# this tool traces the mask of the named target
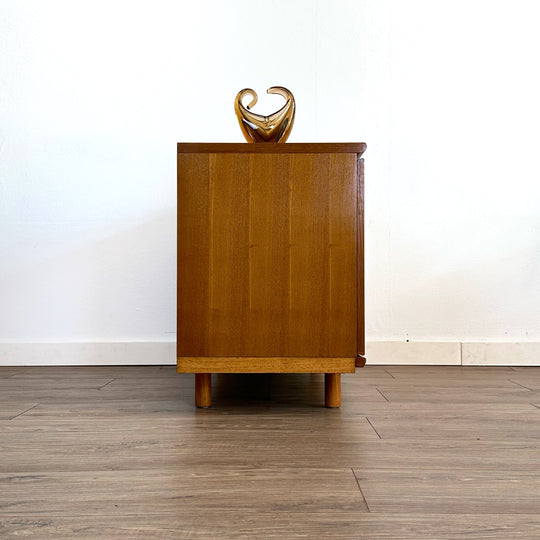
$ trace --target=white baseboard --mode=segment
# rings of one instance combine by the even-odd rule
[[[484,343],[462,343],[462,365],[495,366],[540,366],[540,342],[501,343],[488,342]]]
[[[416,342],[380,341],[366,342],[366,356],[368,365],[453,365],[486,366],[540,366],[540,342],[504,343]],[[176,361],[176,342],[105,342],[75,343],[0,343],[0,366],[109,365],[174,365]]]
[[[459,342],[416,342],[394,341],[368,341],[366,344],[366,352],[367,364],[372,365],[461,365],[461,346]]]
[[[79,365],[157,365],[176,364],[176,342],[102,342],[78,343],[66,342],[64,343],[0,343],[0,366],[14,366]]]

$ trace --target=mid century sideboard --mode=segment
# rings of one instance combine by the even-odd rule
[[[363,158],[365,143],[178,143],[178,223],[177,372],[195,374],[196,406],[211,406],[211,373],[325,373],[325,406],[339,408],[341,401],[341,374],[354,372],[355,368],[365,364],[364,337]]]

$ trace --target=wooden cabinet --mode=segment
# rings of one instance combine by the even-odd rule
[[[363,229],[363,143],[274,143],[234,144],[178,143],[178,247],[177,358],[178,372],[196,373],[196,402],[198,406],[210,406],[210,373],[299,372],[326,373],[326,406],[340,406],[340,373],[354,372],[355,366],[364,365]]]

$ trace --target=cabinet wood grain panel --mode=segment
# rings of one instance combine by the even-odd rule
[[[330,168],[328,172],[329,190],[329,293],[328,326],[330,348],[334,355],[345,356],[354,355],[357,348],[357,327],[361,324],[363,328],[363,318],[359,324],[357,305],[358,300],[357,296],[358,276],[363,273],[363,266],[358,266],[357,254],[355,250],[355,239],[359,230],[363,229],[363,223],[355,220],[358,205],[357,176],[357,156],[349,154],[333,154],[330,158]],[[361,294],[363,302],[363,289]]]
[[[209,203],[210,209],[208,230],[210,235],[209,247],[210,251],[208,273],[209,294],[208,317],[209,321],[208,354],[216,356],[229,355],[235,351],[239,354],[243,354],[248,327],[249,293],[249,232],[250,210],[249,184],[250,180],[249,167],[249,159],[238,159],[236,154],[214,154],[209,156],[210,166],[210,178]]]
[[[210,214],[211,210],[209,157],[202,154],[182,154],[178,153],[178,209],[177,242],[178,257],[177,278],[177,355],[208,355],[209,317],[209,289],[210,283],[208,270],[210,263]]]
[[[329,186],[326,174],[328,167],[328,156],[324,154],[315,156],[311,154],[302,154],[295,157],[291,165],[293,182],[291,189],[290,247],[290,284],[289,341],[292,356],[301,355],[301,351],[310,351],[303,355],[328,356],[329,347],[328,336],[329,278]]]
[[[249,340],[245,351],[246,355],[269,356],[289,356],[290,265],[289,235],[290,203],[290,160],[288,155],[268,154],[256,154],[251,157],[250,162],[252,173],[250,179],[250,218],[249,229],[250,233],[249,290]]]
[[[356,357],[357,310],[356,211],[356,154],[217,154],[179,154],[178,251],[179,276],[178,327],[178,356],[289,356]]]

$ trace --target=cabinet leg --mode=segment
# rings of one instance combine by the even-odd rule
[[[197,407],[201,407],[206,408],[211,406],[211,373],[195,373],[195,403]]]
[[[332,408],[336,407],[340,407],[341,403],[341,373],[325,373],[325,405]]]

